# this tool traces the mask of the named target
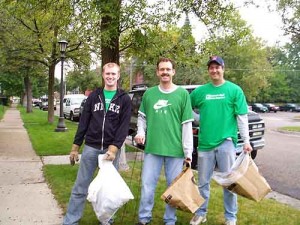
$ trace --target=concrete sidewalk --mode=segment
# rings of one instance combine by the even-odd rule
[[[35,153],[31,145],[28,135],[21,119],[19,112],[14,106],[7,110],[0,124],[0,211],[0,224],[7,225],[57,225],[62,223],[62,211],[53,196],[50,189],[44,179],[42,169],[43,164],[40,158]]]

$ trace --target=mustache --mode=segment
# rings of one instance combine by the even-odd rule
[[[169,74],[165,73],[164,73],[160,75],[163,77],[167,76],[171,76]]]

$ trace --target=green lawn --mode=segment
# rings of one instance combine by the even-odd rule
[[[38,155],[54,155],[69,154],[70,149],[72,144],[77,125],[67,120],[65,121],[69,132],[62,133],[53,131],[58,123],[48,124],[47,119],[47,113],[37,109],[28,115],[22,107],[20,109],[25,128],[27,129],[34,148]],[[275,200],[265,199],[259,203],[240,197],[239,202],[238,225],[300,225],[300,211],[283,204],[276,202]],[[75,181],[78,165],[73,166],[67,165],[47,165],[42,168],[46,179],[60,205],[65,212],[72,187]],[[131,170],[121,173],[131,190],[135,198],[119,210],[116,217],[115,225],[127,225],[134,224],[137,220],[137,216],[140,191],[140,184],[141,162],[134,161],[129,163]],[[223,217],[222,188],[213,182],[212,185],[211,198],[209,207],[208,222],[205,224],[216,225],[221,225],[224,221]],[[163,175],[158,184],[153,213],[153,220],[152,225],[158,225],[162,224],[162,220],[164,208],[164,202],[159,198],[166,187]],[[87,203],[83,217],[80,223],[82,225],[98,224],[97,219],[90,204]],[[177,225],[187,225],[192,216],[190,213],[182,212],[177,211],[178,221]]]
[[[300,217],[300,211],[279,203],[274,200],[265,199],[258,203],[239,196],[238,200],[239,204],[238,223],[240,225],[299,225]],[[75,180],[78,167],[78,165],[73,167],[68,165],[46,165],[44,168],[44,173],[49,184],[56,198],[65,212],[67,205],[71,190]],[[126,225],[133,224],[138,220],[137,217],[138,207],[140,195],[140,184],[141,162],[130,162],[129,164],[131,169],[125,172],[121,172],[122,177],[124,178],[131,190],[135,198],[136,199],[130,201],[118,211],[114,225]],[[216,225],[221,225],[224,221],[223,216],[222,193],[222,188],[213,181],[212,186],[211,198],[209,207],[208,222],[205,224]],[[155,200],[155,204],[153,212],[153,218],[152,225],[158,225],[162,224],[162,221],[164,209],[164,203],[160,198],[160,196],[166,188],[164,177],[162,175],[157,188]],[[97,219],[89,202],[88,201],[80,225],[97,224]],[[189,224],[192,214],[190,213],[178,211],[177,215],[178,219],[177,225],[184,225]]]
[[[65,120],[65,124],[69,131],[63,132],[55,132],[55,128],[57,127],[58,119],[59,118],[55,116],[54,124],[49,124],[47,119],[48,117],[47,111],[43,111],[39,109],[34,108],[32,113],[26,113],[26,109],[22,107],[18,109],[20,110],[22,119],[24,123],[24,126],[27,130],[34,149],[39,156],[56,155],[64,155],[69,154],[75,133],[77,128],[77,124],[68,120]]]
[[[287,126],[285,127],[281,127],[277,129],[280,131],[285,131],[296,132],[300,132],[300,127],[298,126]]]
[[[1,105],[0,103],[0,122],[3,118],[4,114],[7,109],[7,106]]]

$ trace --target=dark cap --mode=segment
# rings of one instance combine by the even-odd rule
[[[210,66],[211,63],[214,62],[222,66],[223,68],[225,66],[224,61],[221,57],[217,56],[211,56],[207,64],[207,66]]]

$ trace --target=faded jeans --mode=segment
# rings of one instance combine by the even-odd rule
[[[144,157],[144,161],[142,173],[142,186],[140,203],[139,210],[139,221],[145,223],[149,223],[152,218],[152,211],[154,204],[154,199],[155,191],[157,184],[161,171],[163,165],[164,163],[165,175],[167,182],[168,187],[176,177],[182,172],[184,159],[182,158],[178,158],[148,154],[146,153]],[[164,216],[164,223],[167,225],[171,225],[175,224],[177,219],[176,216],[176,209],[167,204],[166,204]]]
[[[94,173],[98,167],[98,154],[106,154],[107,149],[101,150],[85,145],[81,156],[80,163],[78,171],[76,180],[72,190],[68,206],[67,212],[63,220],[63,225],[78,225],[83,213],[83,211],[85,204],[89,186],[93,178]],[[118,161],[120,152],[119,150],[113,163],[116,168],[118,168]]]
[[[203,204],[195,213],[196,215],[203,216],[207,215],[207,210],[210,194],[210,183],[214,170],[217,164],[218,171],[223,172],[228,172],[233,164],[235,160],[236,154],[234,145],[231,140],[225,140],[222,144],[215,148],[205,152],[198,151],[198,170],[199,190],[202,196],[206,200]],[[236,221],[236,216],[238,208],[237,205],[237,196],[231,192],[224,188],[223,189],[223,199],[225,212],[224,215],[226,220]]]

